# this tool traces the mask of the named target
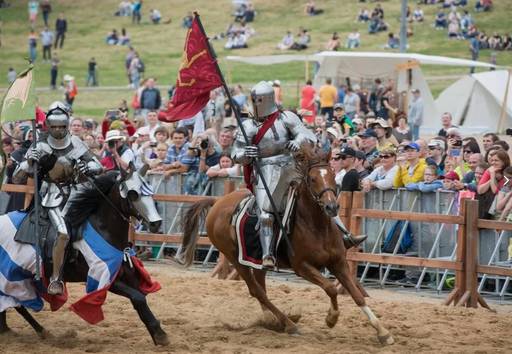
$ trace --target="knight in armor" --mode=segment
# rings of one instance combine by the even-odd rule
[[[275,103],[273,87],[263,81],[253,87],[250,94],[253,106],[254,119],[247,119],[242,123],[251,144],[247,144],[240,130],[236,136],[232,156],[235,161],[245,166],[252,164],[253,159],[259,159],[262,175],[266,182],[276,206],[278,213],[283,213],[286,206],[287,195],[290,184],[298,178],[292,153],[298,151],[303,144],[317,144],[317,139],[314,133],[305,126],[297,115],[290,111],[280,111]],[[259,235],[263,253],[263,267],[267,269],[273,269],[275,265],[275,259],[273,247],[274,223],[275,215],[261,179],[252,172],[254,194],[258,208],[259,228]],[[344,234],[344,243],[347,248],[357,245],[363,241],[367,236],[354,236],[345,228],[340,219],[336,216],[335,221]]]
[[[14,174],[14,179],[20,179],[33,174],[34,162],[38,162],[41,183],[39,192],[41,197],[41,204],[57,234],[52,253],[53,269],[47,291],[51,295],[63,294],[64,287],[61,276],[67,246],[70,240],[70,236],[65,220],[66,208],[73,203],[73,198],[81,184],[88,183],[86,178],[102,173],[102,167],[99,161],[89,150],[86,144],[76,136],[72,136],[69,131],[69,112],[67,106],[61,102],[55,102],[50,105],[46,118],[46,124],[49,134],[41,135],[35,148],[30,148],[26,154],[26,160],[19,165]]]

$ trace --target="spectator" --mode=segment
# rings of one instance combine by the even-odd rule
[[[369,176],[369,172],[364,166],[366,158],[365,152],[357,150],[359,151],[355,151],[355,158],[353,168],[358,172],[359,178],[360,181],[366,177]]]
[[[351,49],[358,48],[360,45],[361,44],[360,35],[359,31],[356,29],[352,32],[351,32],[347,35],[346,48]]]
[[[39,6],[39,4],[37,0],[29,0],[28,2],[28,6],[29,20],[31,24],[31,27],[34,28],[37,17]]]
[[[419,158],[419,153],[420,149],[419,145],[413,142],[408,144],[404,146],[405,156],[405,161],[399,164],[399,168],[395,177],[394,182],[394,187],[397,188],[406,186],[411,183],[415,183],[420,182],[423,180],[424,171],[426,166],[425,160]]]
[[[402,143],[404,141],[412,141],[412,133],[407,123],[407,118],[403,116],[398,119],[398,126],[394,128],[393,127],[392,133],[396,140],[397,140],[398,144]]]
[[[387,122],[387,121],[379,117],[378,119],[370,124],[369,127],[374,130],[377,136],[378,143],[377,147],[379,151],[396,148],[399,145],[395,137],[391,133],[392,129]]]
[[[182,27],[188,29],[190,29],[192,27],[193,17],[191,12],[189,12],[182,20]]]
[[[83,121],[81,118],[76,118],[76,117],[71,119],[70,128],[70,134],[78,137],[81,138],[84,132],[84,128]]]
[[[219,137],[218,141],[220,149],[222,153],[231,154],[232,150],[234,139],[233,131],[229,129],[224,129],[219,133]]]
[[[461,37],[460,29],[458,20],[451,20],[448,25],[448,38],[451,39],[460,39]]]
[[[345,114],[343,104],[337,102],[334,106],[333,115],[334,121],[334,125],[339,132],[340,132],[342,137],[346,138],[355,134],[354,124],[353,123],[349,116]]]
[[[129,46],[130,44],[130,38],[125,28],[122,28],[121,30],[121,34],[119,37],[117,44],[120,45],[125,45]]]
[[[149,78],[146,83],[145,87],[142,91],[140,97],[140,108],[142,109],[142,113],[145,117],[147,115],[148,111],[152,110],[156,110],[160,109],[161,105],[161,97],[160,90],[155,87],[155,81],[153,78]]]
[[[412,91],[413,97],[410,103],[408,113],[408,120],[411,127],[412,135],[414,140],[419,139],[419,129],[423,122],[424,107],[419,88]]]
[[[504,150],[508,152],[510,147],[507,142],[502,140],[497,140],[499,141],[495,141],[493,145],[495,147],[497,146]]]
[[[51,89],[55,90],[56,89],[58,73],[58,67],[60,63],[60,61],[58,57],[56,52],[55,51],[51,60],[51,66],[50,73],[51,81],[50,83]]]
[[[101,163],[106,170],[117,170],[121,169],[126,170],[128,169],[130,163],[135,163],[135,156],[132,150],[128,146],[125,142],[127,138],[118,130],[111,130],[107,132],[105,140],[106,146],[106,153],[105,157],[101,161]]]
[[[361,150],[365,153],[366,157],[365,167],[371,170],[374,168],[374,165],[379,155],[379,151],[377,148],[377,135],[373,129],[366,129],[364,132],[357,134],[360,139],[360,146]]]
[[[341,44],[338,33],[336,32],[334,32],[332,36],[329,40],[326,45],[326,50],[331,51],[337,51],[340,49],[341,45]]]
[[[362,8],[361,8],[358,14],[357,19],[358,22],[368,22],[370,19],[370,13],[368,9],[364,7]]]
[[[442,181],[442,187],[444,190],[451,191],[456,191],[457,189],[457,183],[458,185],[460,179],[458,174],[454,171],[450,171],[446,173],[445,174],[444,178]]]
[[[447,135],[447,131],[449,128],[456,127],[456,126],[452,124],[452,117],[451,113],[447,112],[446,112],[442,114],[441,119],[442,128],[440,130],[437,135],[442,137],[446,137]]]
[[[9,84],[11,84],[16,80],[17,76],[17,74],[15,70],[11,67],[9,67],[7,74],[7,80]]]
[[[475,4],[475,11],[477,12],[490,11],[492,8],[492,4],[493,6],[492,0],[477,0]]]
[[[94,57],[92,57],[88,63],[88,71],[86,83],[87,86],[97,86],[98,84],[97,79],[97,75],[96,71],[97,63]]]
[[[247,23],[253,22],[255,17],[255,12],[254,5],[251,3],[249,3],[244,13],[243,21]]]
[[[471,55],[471,60],[476,61],[477,61],[479,56],[480,46],[479,40],[475,37],[471,38],[470,38],[469,42],[470,42],[469,48]],[[471,67],[470,72],[471,74],[475,72],[475,66]]]
[[[298,41],[294,42],[290,49],[295,50],[303,50],[308,48],[311,39],[307,29],[305,29],[301,28],[299,33],[298,36]]]
[[[119,37],[116,29],[112,29],[112,30],[106,37],[105,42],[109,45],[117,45],[119,41]]]
[[[305,14],[309,16],[313,16],[318,15],[323,13],[325,11],[322,9],[318,9],[314,0],[308,0],[308,1],[305,6]]]
[[[312,124],[315,116],[317,115],[316,108],[316,104],[315,100],[316,92],[315,88],[312,85],[312,81],[308,80],[305,86],[302,87],[301,92],[301,96],[300,107],[302,112],[302,116],[307,123]]]
[[[128,71],[130,79],[131,84],[130,86],[135,89],[139,89],[140,83],[142,63],[137,52],[135,52],[129,63]]]
[[[114,15],[117,16],[127,17],[132,15],[132,6],[130,2],[131,1],[124,0],[119,3],[118,10]]]
[[[408,191],[419,191],[423,193],[428,193],[437,191],[439,189],[443,188],[443,181],[439,178],[436,166],[426,166],[424,170],[423,180],[422,182],[410,183],[405,186]]]
[[[387,44],[383,47],[386,49],[398,49],[399,47],[400,42],[398,38],[394,36],[394,35],[391,31],[388,35],[388,39]]]
[[[247,97],[243,91],[243,87],[239,84],[238,84],[234,86],[233,91],[233,99],[237,105],[239,110],[241,111],[247,109],[248,102],[248,98]]]
[[[156,128],[153,135],[154,138],[157,143],[167,143],[167,142],[169,139],[169,132],[167,128],[163,126],[160,126]]]
[[[152,174],[160,172],[161,174],[161,168],[162,168],[167,155],[167,152],[169,148],[168,144],[164,142],[161,142],[156,144],[154,157],[153,155],[148,159],[144,161],[149,164],[150,170],[148,173]]]
[[[63,13],[60,13],[57,20],[56,21],[56,26],[55,24],[56,30],[56,35],[54,44],[54,48],[56,49],[58,44],[60,49],[62,49],[65,37],[65,33],[67,32],[67,21],[65,18]]]
[[[40,34],[41,43],[43,52],[43,57],[44,61],[51,60],[52,56],[51,55],[51,48],[53,43],[54,37],[54,36],[53,32],[49,30],[49,29],[46,25],[43,30]]]
[[[135,24],[140,24],[140,23],[142,16],[142,0],[136,0],[132,2],[132,24],[137,23]]]
[[[482,144],[485,152],[488,152],[491,147],[499,140],[499,138],[496,134],[492,133],[487,133],[483,135],[483,137]]]
[[[51,11],[51,7],[50,0],[41,0],[40,5],[39,3],[42,12],[44,24],[46,26],[48,26],[48,23],[49,15]]]
[[[343,177],[341,184],[341,191],[347,191],[351,192],[360,190],[360,181],[359,174],[354,167],[356,151],[350,147],[345,146],[341,149],[338,156],[341,160],[341,166],[346,172]]]
[[[428,156],[426,160],[427,164],[436,167],[437,171],[437,175],[444,175],[445,163],[446,155],[445,153],[446,149],[446,145],[444,141],[439,138],[434,138],[429,141],[428,146]]]
[[[149,139],[152,143],[157,141],[155,135],[156,130],[160,127],[160,123],[158,119],[158,114],[156,110],[149,110],[146,117],[147,123],[146,127],[148,128],[148,133]]]
[[[31,63],[35,62],[37,55],[37,50],[36,52],[37,44],[37,39],[38,39],[37,35],[35,31],[31,30],[28,36],[28,37],[29,59]]]
[[[360,112],[360,97],[354,91],[350,85],[347,89],[347,91],[343,102],[346,114],[352,119],[354,118],[356,113]]]
[[[505,182],[505,179],[503,175],[503,171],[510,166],[510,158],[506,151],[501,150],[497,150],[496,152],[490,154],[489,161],[490,167],[485,171],[480,180],[477,188],[478,194],[483,194],[490,190],[492,194],[496,195],[498,191],[502,188]]]
[[[447,26],[448,25],[445,13],[441,10],[439,10],[439,11],[436,15],[435,19],[434,26],[436,29],[445,29]]]
[[[419,7],[415,7],[417,8],[415,9],[412,16],[414,21],[419,22],[423,22],[424,20],[424,14],[423,10]]]
[[[333,171],[335,175],[335,181],[338,188],[338,189],[341,188],[342,179],[343,179],[345,172],[345,171],[342,166],[342,161],[340,155],[339,157],[340,150],[339,148],[335,148],[331,150],[331,157],[329,161],[329,165],[330,167]]]
[[[194,159],[188,156],[187,152],[189,147],[189,143],[186,140],[188,136],[188,132],[186,128],[180,127],[173,131],[171,135],[172,144],[169,147],[166,158],[163,165],[162,170],[166,177],[177,174],[187,172],[189,168],[190,163],[194,161]]]
[[[396,164],[396,153],[394,149],[383,149],[378,156],[379,160],[378,166],[373,170],[371,174],[363,179],[362,182],[363,191],[368,192],[373,189],[376,188],[380,190],[388,190],[392,188],[395,176],[398,170],[398,166]]]
[[[65,100],[69,107],[72,107],[74,101],[78,93],[77,88],[74,77],[66,74],[63,79],[64,83],[65,93]]]
[[[337,92],[336,87],[332,84],[332,80],[329,78],[327,78],[324,85],[320,87],[319,91],[320,103],[321,115],[326,116],[327,114],[329,123],[331,123],[333,118],[333,107],[337,100]]]
[[[226,49],[237,49],[248,48],[247,41],[247,36],[239,31],[236,31],[235,33],[228,36],[228,39],[224,47]]]
[[[479,153],[474,153],[469,157],[468,161],[468,165],[470,170],[464,175],[462,181],[456,184],[456,189],[460,190],[463,189],[467,189],[473,192],[476,192],[477,182],[477,167],[483,163],[483,156]],[[478,179],[480,179],[483,173],[489,166],[482,170]]]
[[[274,80],[272,84],[272,85],[274,92],[274,98],[275,102],[278,107],[282,107],[283,101],[283,97],[281,83],[279,80]]]
[[[150,12],[150,21],[155,25],[160,23],[161,18],[161,14],[159,10],[155,9],[151,9]]]
[[[495,219],[510,222],[512,222],[512,217],[511,213],[512,207],[512,201],[511,197],[512,195],[511,191],[512,183],[512,167],[509,167],[504,170],[504,174],[506,178],[506,182],[505,182],[503,187],[498,194],[496,199],[496,212],[494,216]],[[512,256],[509,250],[509,262]]]
[[[352,121],[354,127],[354,131],[356,135],[357,134],[364,132],[366,128],[365,129],[365,125],[364,120],[358,117]]]
[[[460,181],[467,173],[471,171],[469,164],[469,159],[472,154],[480,154],[480,149],[476,141],[468,141],[464,146],[463,144],[462,152],[459,156],[454,158],[454,162],[456,166],[454,171],[458,174]]]
[[[222,153],[220,156],[219,163],[211,167],[206,171],[206,175],[210,178],[221,177],[234,177],[239,176],[240,172],[239,171],[239,165],[235,165],[229,153]]]
[[[287,31],[286,35],[282,38],[281,42],[277,45],[277,48],[281,50],[290,50],[294,43],[294,38],[292,33],[290,32],[292,31]]]

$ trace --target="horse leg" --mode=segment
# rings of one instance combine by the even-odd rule
[[[250,295],[256,298],[259,302],[263,310],[267,309],[277,318],[280,323],[284,328],[285,332],[290,334],[294,334],[298,333],[298,329],[296,325],[269,300],[264,289],[261,285],[257,282],[255,277],[249,268],[234,262],[234,266],[247,285]]]
[[[335,326],[338,320],[339,314],[339,309],[337,299],[338,291],[336,285],[331,281],[327,279],[322,275],[320,271],[309,264],[305,262],[298,264],[294,269],[297,273],[299,275],[312,283],[317,285],[323,289],[329,297],[331,301],[331,306],[326,317],[325,321],[327,326],[331,328]]]
[[[0,311],[0,334],[5,333],[10,331],[10,329],[7,325],[6,316],[6,311],[2,311],[1,313]]]
[[[49,336],[49,332],[43,327],[39,324],[39,323],[29,312],[25,307],[21,306],[20,306],[15,308],[15,309],[31,326],[35,331],[40,338],[43,339],[47,338]]]
[[[368,305],[367,305],[363,294],[355,284],[349,270],[348,264],[345,260],[333,267],[329,267],[329,269],[334,276],[339,280],[342,285],[348,292],[356,303],[367,317],[371,325],[377,332],[378,338],[381,344],[385,344],[390,345],[394,343],[394,339],[390,333],[380,322]]]
[[[137,312],[140,318],[145,325],[152,338],[155,345],[160,345],[165,346],[169,344],[169,341],[166,332],[161,328],[160,323],[155,317],[151,311],[146,301],[146,298],[144,294],[121,281],[117,281],[111,286],[110,291],[118,295],[129,298],[134,308]]]

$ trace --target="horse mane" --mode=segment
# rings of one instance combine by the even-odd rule
[[[85,188],[78,189],[72,209],[70,207],[65,220],[73,226],[79,226],[95,211],[104,200],[103,195],[108,196],[113,187],[117,184],[118,171],[109,171],[93,179],[95,186],[88,184],[84,184]]]
[[[325,163],[326,157],[331,152],[326,152],[320,147],[316,145],[310,144],[303,144],[300,150],[294,154],[296,169],[300,176],[303,177],[307,176],[308,173],[311,166],[316,164]]]

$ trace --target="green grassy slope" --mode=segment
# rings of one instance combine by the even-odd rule
[[[59,79],[66,73],[75,76],[80,87],[85,84],[88,59],[94,55],[98,63],[100,85],[105,86],[127,86],[124,68],[124,57],[128,48],[119,46],[107,46],[104,41],[106,34],[113,28],[126,28],[135,47],[145,62],[147,75],[156,76],[161,86],[174,82],[181,55],[186,32],[181,26],[181,18],[189,11],[199,10],[206,31],[210,36],[223,31],[231,20],[231,0],[157,0],[145,1],[143,7],[143,20],[141,25],[131,25],[131,19],[114,17],[119,0],[52,0],[53,11],[50,18],[52,28],[59,12],[64,12],[68,20],[69,29],[63,50],[56,50],[61,60]],[[311,30],[312,46],[306,53],[321,51],[333,31],[338,31],[342,39],[356,27],[362,33],[362,45],[360,50],[369,51],[380,50],[386,41],[387,32],[368,36],[366,24],[356,22],[355,17],[362,4],[355,0],[317,0],[317,6],[326,10],[322,16],[308,17],[303,14],[304,0],[254,0],[258,15],[252,25],[258,34],[250,40],[248,49],[229,51],[223,49],[224,41],[214,41],[214,46],[228,80],[232,82],[254,83],[260,80],[278,79],[287,84],[286,100],[291,103],[295,101],[296,83],[304,78],[304,65],[300,63],[262,67],[226,62],[223,58],[227,55],[256,55],[283,54],[274,47],[288,28],[295,33],[300,25]],[[10,0],[12,7],[0,10],[2,46],[0,50],[0,87],[6,87],[5,75],[8,67],[13,66],[18,72],[26,66],[24,59],[28,53],[27,37],[29,29],[26,1]],[[467,41],[448,41],[445,31],[436,31],[431,26],[437,7],[425,5],[426,23],[414,25],[414,35],[410,40],[410,51],[428,54],[444,55],[465,58],[469,57]],[[512,1],[496,1],[495,10],[489,13],[473,13],[479,28],[491,34],[495,31],[506,34],[511,30],[509,17],[512,13]],[[79,93],[76,110],[84,114],[96,116],[123,97],[129,100],[130,94],[126,90],[106,93]],[[381,1],[385,11],[385,17],[393,32],[398,32],[400,0]],[[42,63],[41,47],[39,43],[36,65],[37,86],[46,88],[49,84],[50,63]],[[159,8],[165,20],[172,17],[172,24],[151,25],[148,16],[150,7]],[[466,69],[456,68],[430,68],[425,68],[426,75],[447,75],[464,73]],[[41,92],[40,99],[42,104],[62,96],[62,92]],[[512,65],[512,53],[498,52],[498,65]],[[42,16],[39,14],[36,29],[38,33],[43,27]],[[480,60],[488,61],[490,52],[482,50]],[[410,1],[412,8],[416,2]]]

